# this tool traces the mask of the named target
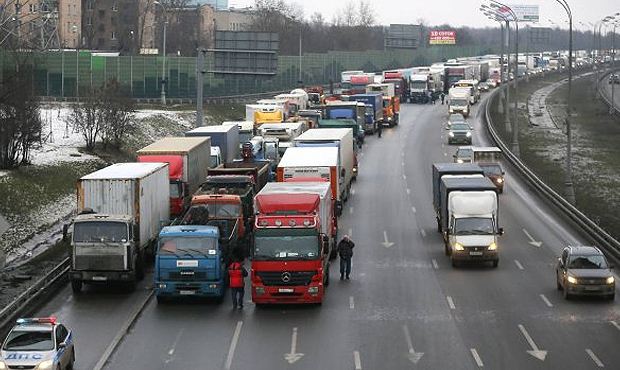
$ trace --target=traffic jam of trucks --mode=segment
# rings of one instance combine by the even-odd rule
[[[198,127],[185,133],[184,137],[165,137],[137,151],[135,163],[115,164],[82,177],[77,184],[78,210],[72,224],[70,282],[76,295],[83,290],[84,285],[122,283],[133,289],[154,259],[153,281],[157,302],[190,297],[223,298],[229,286],[228,266],[236,260],[250,259],[251,300],[257,304],[319,304],[327,298],[330,261],[337,256],[338,222],[359,172],[359,156],[366,135],[375,133],[380,125],[395,126],[400,121],[400,103],[426,103],[444,93],[447,97],[447,115],[461,113],[463,122],[479,98],[479,81],[495,78],[501,62],[492,56],[482,60],[452,60],[430,66],[387,71],[378,75],[357,70],[342,72],[341,90],[328,95],[322,87],[298,89],[247,105],[245,121],[224,122],[220,125]],[[505,182],[501,151],[493,147],[470,146],[458,147],[452,163],[437,163],[432,166],[433,205],[445,252],[455,266],[468,261],[486,262],[497,268],[501,248],[500,197]]]

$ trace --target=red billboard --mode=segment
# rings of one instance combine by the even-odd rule
[[[456,31],[440,31],[442,30],[437,31],[433,30],[434,31],[430,31],[429,40],[429,45],[452,45],[456,44]]]

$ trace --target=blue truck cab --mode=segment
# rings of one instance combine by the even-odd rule
[[[154,284],[156,297],[159,302],[170,298],[191,296],[200,297],[209,297],[222,298],[228,281],[226,264],[224,254],[219,245],[219,232],[218,227],[198,225],[165,226],[159,234],[155,262]]]

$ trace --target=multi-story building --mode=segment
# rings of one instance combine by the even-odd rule
[[[247,30],[253,21],[253,15],[250,9],[229,9],[225,10],[219,10],[215,12],[215,29],[223,31],[240,31]]]

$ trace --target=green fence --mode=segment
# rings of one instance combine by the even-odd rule
[[[163,57],[157,56],[98,56],[86,51],[56,51],[37,54],[29,58],[35,74],[34,83],[39,95],[48,97],[69,98],[86,95],[92,87],[99,87],[114,79],[118,81],[125,92],[135,98],[156,98],[160,96]],[[479,55],[489,51],[478,48],[470,48],[450,46],[438,46],[414,50],[351,52],[331,52],[324,54],[304,54],[302,60],[302,79],[306,85],[325,84],[331,80],[339,81],[340,72],[344,70],[360,69],[367,71],[378,71],[409,66],[426,65],[438,61],[463,56]],[[295,56],[279,56],[277,74],[269,77],[259,76],[226,76],[210,74],[206,75],[204,87],[205,96],[222,96],[284,90],[296,85],[299,78],[299,58]],[[194,98],[196,91],[195,67],[197,59],[190,57],[167,57],[165,61],[166,88],[167,98]],[[1,73],[8,73],[15,68],[14,56],[6,53],[0,53]],[[208,55],[206,61],[208,71],[213,66],[213,55]]]

